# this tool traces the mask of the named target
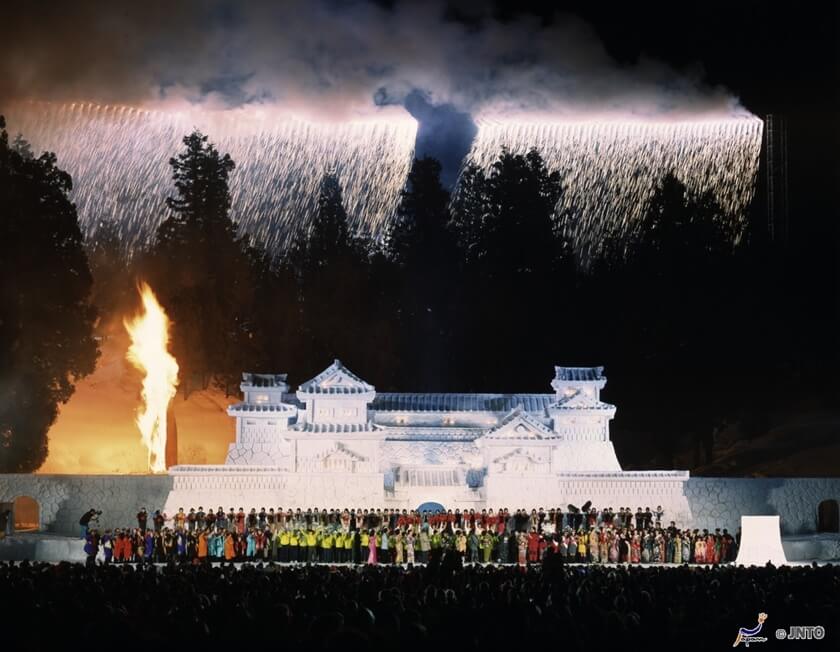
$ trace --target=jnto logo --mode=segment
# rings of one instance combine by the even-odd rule
[[[758,636],[762,629],[764,623],[767,618],[767,614],[763,612],[759,612],[757,620],[757,625],[752,628],[739,628],[733,647],[737,647],[740,643],[744,643],[745,647],[749,647],[750,643],[766,642],[768,638],[764,637]]]

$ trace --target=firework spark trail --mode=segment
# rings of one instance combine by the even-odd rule
[[[692,192],[712,191],[725,212],[743,225],[753,194],[761,147],[763,122],[751,116],[711,120],[665,122],[635,121],[612,122],[501,120],[483,119],[478,121],[478,133],[466,160],[488,171],[504,146],[514,153],[524,153],[535,146],[551,169],[563,173],[564,191],[556,211],[560,215],[572,213],[576,218],[569,235],[581,259],[587,261],[597,254],[601,238],[611,229],[624,234],[640,219],[658,181],[671,170]]]
[[[46,149],[57,152],[60,164],[74,176],[73,200],[77,203],[83,228],[89,234],[101,220],[113,219],[130,250],[148,243],[165,214],[163,198],[173,192],[168,159],[181,149],[181,138],[196,126],[207,133],[220,151],[230,153],[238,166],[231,175],[232,213],[241,229],[259,238],[270,250],[282,249],[314,212],[321,177],[327,169],[339,173],[346,208],[352,224],[378,237],[393,215],[413,158],[417,124],[412,118],[395,112],[338,124],[308,122],[257,108],[228,111],[152,111],[130,107],[30,102],[9,111],[10,129],[24,133],[36,151]],[[760,151],[763,122],[754,116],[660,122],[639,120],[567,121],[526,117],[477,120],[479,130],[466,160],[488,169],[504,147],[518,154],[536,146],[551,168],[563,172],[565,189],[557,212],[576,216],[568,234],[583,263],[597,255],[603,235],[611,230],[625,234],[639,220],[658,180],[672,169],[691,191],[712,190],[725,211],[742,224],[753,193]]]
[[[176,393],[178,368],[176,360],[167,350],[169,342],[169,319],[149,286],[142,282],[138,289],[142,298],[143,312],[132,319],[125,319],[124,324],[131,338],[131,344],[127,352],[127,359],[144,374],[142,385],[143,406],[138,413],[136,423],[141,432],[141,439],[148,452],[149,469],[154,473],[164,472],[166,468],[167,413],[169,403]]]
[[[230,154],[237,166],[231,175],[232,215],[243,231],[257,237],[270,251],[284,247],[315,210],[321,178],[326,171],[336,172],[342,185],[345,206],[352,225],[377,235],[392,214],[413,160],[417,123],[411,117],[390,109],[376,116],[339,123],[310,122],[268,111],[154,111],[122,106],[108,106],[85,103],[63,104],[29,101],[12,107],[7,116],[12,133],[22,132],[36,151],[47,150],[57,152],[60,166],[72,174],[74,181],[73,195],[84,231],[90,234],[102,220],[115,220],[122,240],[131,251],[150,242],[159,223],[165,218],[164,198],[174,192],[168,159],[183,149],[180,139],[197,126],[221,152]]]

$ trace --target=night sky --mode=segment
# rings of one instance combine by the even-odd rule
[[[320,118],[340,120],[376,112],[380,106],[402,107],[419,122],[415,154],[440,159],[443,183],[451,188],[481,118],[525,114],[561,116],[673,119],[741,115],[780,116],[787,122],[789,150],[789,237],[775,250],[773,264],[784,271],[787,287],[773,311],[795,318],[799,326],[779,347],[806,350],[796,374],[838,390],[838,279],[837,199],[839,135],[837,9],[829,3],[807,2],[776,9],[761,1],[683,3],[659,2],[616,3],[612,6],[588,2],[425,2],[298,0],[287,2],[171,2],[157,0],[117,7],[112,2],[83,0],[70,6],[49,2],[20,2],[1,11],[5,34],[0,42],[0,108],[21,100],[109,103],[166,109],[193,106],[212,109],[270,106]]]
[[[143,104],[185,101],[210,106],[275,103],[317,114],[342,114],[364,111],[377,104],[402,104],[419,122],[417,153],[437,156],[444,164],[444,179],[451,183],[458,163],[474,132],[473,118],[481,112],[605,110],[636,115],[730,112],[739,105],[760,116],[775,112],[789,119],[792,237],[802,247],[832,236],[834,211],[825,190],[837,179],[837,15],[830,3],[804,3],[780,12],[757,0],[734,3],[617,3],[609,8],[584,2],[399,2],[171,3],[154,1],[116,9],[108,2],[79,1],[72,12],[52,3],[19,3],[4,10],[4,22],[11,27],[0,45],[0,102],[22,98]]]

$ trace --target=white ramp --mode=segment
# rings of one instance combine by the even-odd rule
[[[776,566],[787,564],[787,560],[782,546],[780,528],[780,516],[741,516],[741,541],[736,561],[740,565],[750,565],[763,566],[769,562]]]

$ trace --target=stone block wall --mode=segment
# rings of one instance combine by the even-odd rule
[[[166,475],[61,475],[0,474],[0,502],[11,502],[19,496],[27,496],[35,499],[39,506],[39,517],[41,530],[66,535],[78,535],[79,527],[78,522],[83,513],[92,508],[101,510],[100,523],[101,528],[113,528],[136,524],[136,515],[140,507],[146,507],[150,512],[163,506],[172,486],[172,478]]]
[[[816,532],[818,507],[821,501],[832,499],[840,501],[840,478],[714,478],[692,477],[685,483],[685,491],[692,513],[692,528],[726,528],[733,533],[739,528],[741,515],[779,515],[783,535],[807,534]]]

